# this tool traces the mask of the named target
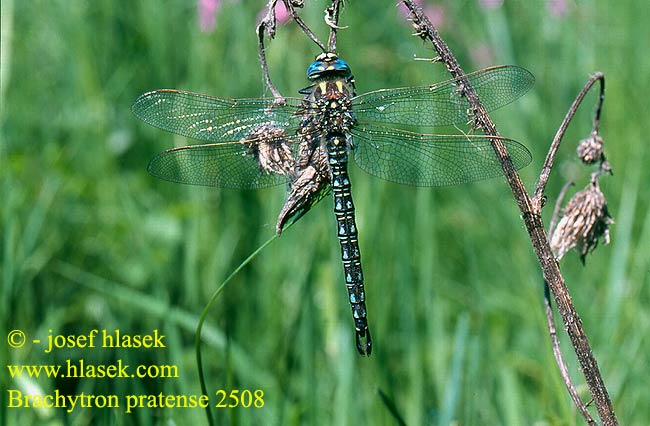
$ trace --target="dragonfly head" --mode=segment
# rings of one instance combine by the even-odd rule
[[[325,52],[316,57],[316,60],[307,68],[307,78],[312,82],[323,77],[341,77],[345,79],[351,79],[352,75],[349,65],[332,52]]]

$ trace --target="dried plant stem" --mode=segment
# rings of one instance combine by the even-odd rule
[[[343,0],[332,0],[332,5],[326,8],[325,13],[325,22],[330,28],[330,34],[327,47],[320,41],[297,13],[296,7],[302,7],[302,1],[290,0],[268,0],[266,10],[266,15],[260,22],[256,28],[256,33],[258,37],[258,47],[261,65],[265,83],[278,103],[282,103],[286,100],[280,93],[274,85],[271,80],[266,59],[265,51],[264,38],[274,39],[276,31],[276,23],[275,6],[280,1],[284,4],[291,17],[308,37],[321,48],[322,52],[336,52],[336,48],[337,30],[342,28],[338,26],[339,15],[343,4]]]
[[[597,425],[596,421],[593,419],[586,406],[581,400],[570,376],[560,348],[554,321],[549,287],[546,281],[544,283],[544,290],[545,312],[547,320],[547,324],[552,343],[554,357],[571,398],[579,411],[589,425]]]
[[[580,92],[570,107],[553,140],[542,168],[536,189],[533,196],[536,205],[542,203],[542,198],[544,194],[545,188],[549,178],[560,143],[567,129],[569,124],[586,95],[593,85],[598,81],[600,82],[600,94],[596,112],[594,119],[593,130],[597,131],[599,126],[600,116],[604,99],[604,90],[605,86],[603,73],[598,72],[591,77]]]
[[[272,82],[270,78],[265,52],[264,38],[267,36],[271,39],[275,37],[276,25],[275,6],[278,0],[269,0],[267,6],[267,12],[264,18],[260,22],[256,28],[256,32],[258,36],[258,47],[262,70],[266,86],[269,88],[276,100],[282,100],[284,99]]]
[[[560,213],[562,203],[566,194],[571,186],[574,185],[574,181],[569,181],[563,186],[558,196],[551,219],[549,223],[548,231],[549,235],[555,227]]]
[[[336,52],[337,30],[341,28],[338,25],[339,16],[343,1],[344,0],[332,0],[332,5],[328,7],[325,11],[325,20],[326,24],[330,27],[330,35],[328,41],[328,52]]]
[[[291,0],[282,0],[287,10],[290,14],[292,18],[296,23],[309,38],[320,47],[322,51],[326,51],[326,47],[315,35],[298,14],[295,9],[294,4],[299,4],[301,7],[303,2],[297,3]]]
[[[550,290],[547,282],[544,280],[544,290],[545,312],[554,355],[556,362],[569,393],[576,406],[589,425],[595,425],[596,423],[589,412],[586,406],[582,401],[579,396],[575,386],[569,374],[568,369],[563,357],[557,335],[552,308]],[[564,198],[569,188],[574,184],[571,180],[564,185],[559,194],[556,202],[551,220],[549,224],[549,233],[555,228]]]
[[[507,150],[501,141],[495,138],[491,143],[500,161],[514,197],[520,210],[545,279],[548,283],[580,364],[603,425],[609,426],[618,424],[606,389],[579,317],[560,271],[559,266],[552,251],[541,219],[542,197],[531,199],[513,165]],[[474,124],[488,136],[499,136],[497,129],[457,61],[436,30],[425,15],[420,7],[410,0],[402,0],[411,12],[414,25],[418,35],[431,41],[438,54],[452,76],[457,80],[460,92],[469,102],[474,119]]]

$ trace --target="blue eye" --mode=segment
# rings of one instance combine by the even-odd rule
[[[340,59],[337,59],[331,64],[333,68],[334,67],[335,71],[346,74],[352,73],[351,72],[349,65],[344,60]]]
[[[312,80],[319,77],[321,72],[325,71],[325,66],[323,61],[315,61],[308,67],[307,72],[307,79]]]
[[[327,74],[347,77],[351,77],[351,71],[349,65],[344,61],[340,59],[329,62],[318,60],[313,62],[307,69],[307,77],[311,82]]]

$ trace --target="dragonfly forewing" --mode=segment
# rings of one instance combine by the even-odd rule
[[[296,131],[300,121],[296,113],[301,100],[289,98],[282,104],[277,104],[271,99],[228,99],[213,97],[196,93],[165,89],[146,93],[137,98],[132,107],[134,114],[143,121],[158,128],[183,136],[207,142],[224,142],[235,141],[245,137],[258,126],[265,125]]]
[[[356,119],[361,123],[381,123],[422,127],[433,127],[467,123],[472,118],[468,113],[470,105],[460,93],[457,80],[451,80],[430,86],[384,89],[366,93],[354,98],[353,105]],[[535,79],[531,73],[523,68],[512,66],[497,66],[466,74],[484,106],[490,111],[503,107],[520,97],[532,88]]]

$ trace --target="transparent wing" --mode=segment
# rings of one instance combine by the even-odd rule
[[[359,167],[373,175],[393,182],[421,186],[447,186],[496,177],[502,175],[502,168],[490,143],[490,137],[479,135],[443,135],[419,134],[376,126],[367,125],[353,128],[354,158]],[[505,144],[517,169],[522,168],[530,163],[532,157],[527,148],[514,140],[503,138],[498,138]]]
[[[275,185],[289,180],[285,175],[269,173],[260,168],[257,158],[249,153],[248,148],[239,142],[229,142],[216,144],[194,145],[171,149],[158,154],[148,165],[148,170],[152,175],[169,181],[188,184],[214,186],[226,188],[253,189]]]
[[[235,141],[245,137],[255,128],[261,125],[265,125],[284,128],[288,134],[294,134],[301,119],[295,114],[301,99],[286,98],[286,104],[276,105],[272,99],[223,99],[196,93],[165,89],[149,92],[138,97],[132,106],[133,113],[144,122],[161,129],[187,137],[209,142],[222,142]]]
[[[420,87],[411,87],[379,90],[363,94],[353,99],[353,109],[356,118],[360,124],[375,123],[433,127],[467,123],[471,117],[466,113],[470,107],[466,99],[458,93],[458,83],[453,79],[435,85]],[[534,76],[523,68],[512,66],[501,66],[483,69],[466,75],[488,111],[497,109],[517,99],[529,90],[534,85]]]

